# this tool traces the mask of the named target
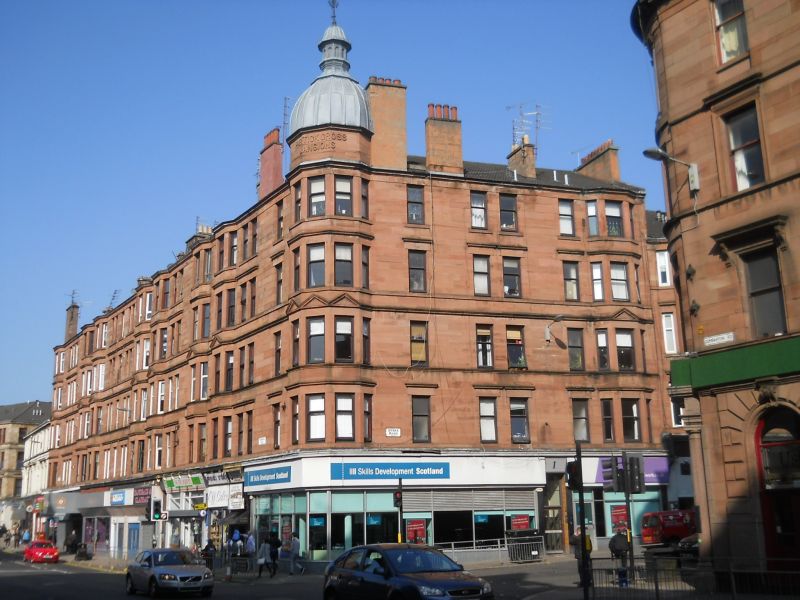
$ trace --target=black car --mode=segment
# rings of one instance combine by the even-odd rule
[[[456,597],[462,599],[494,600],[490,583],[463,570],[462,566],[434,548],[423,545],[401,544],[373,544],[351,548],[345,552],[327,566],[324,576],[324,600],[381,600],[417,600],[440,599],[444,597]]]

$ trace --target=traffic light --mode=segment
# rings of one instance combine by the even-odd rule
[[[145,505],[145,521],[151,521],[152,517],[151,518],[152,501],[148,501]]]
[[[393,501],[394,507],[398,508],[402,508],[402,492],[401,490],[397,490],[393,492]]]
[[[581,475],[579,469],[579,465],[577,461],[567,462],[565,473],[566,475],[566,485],[569,490],[579,490],[582,484],[581,479]]]
[[[152,502],[151,517],[153,521],[157,521],[162,520],[162,501],[160,500],[153,499]]]
[[[601,466],[604,491],[611,492],[611,491],[615,492],[624,491],[624,483],[622,480],[622,476],[617,457],[601,458]]]
[[[627,458],[628,462],[627,467],[628,471],[629,493],[642,493],[645,488],[643,462],[642,456],[634,455]]]

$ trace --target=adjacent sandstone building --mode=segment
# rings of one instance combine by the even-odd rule
[[[683,419],[690,437],[696,499],[702,528],[702,552],[757,567],[787,570],[790,563],[768,560],[800,557],[800,270],[799,192],[800,182],[800,4],[789,0],[639,0],[632,11],[632,27],[651,53],[658,87],[657,148],[647,154],[664,159],[668,218],[665,228],[673,275],[680,299],[683,344],[690,357],[672,361],[670,393],[674,403],[685,405]]]

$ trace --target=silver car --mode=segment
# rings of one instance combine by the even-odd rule
[[[147,592],[149,596],[155,597],[162,592],[200,593],[204,596],[210,596],[213,591],[214,582],[213,573],[187,549],[163,549],[146,550],[138,554],[134,562],[129,564],[126,574],[126,590],[128,594],[134,594],[138,591]]]

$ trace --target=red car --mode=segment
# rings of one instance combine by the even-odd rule
[[[24,550],[23,560],[33,562],[48,562],[57,563],[59,559],[59,551],[51,542],[45,541],[33,541]]]

